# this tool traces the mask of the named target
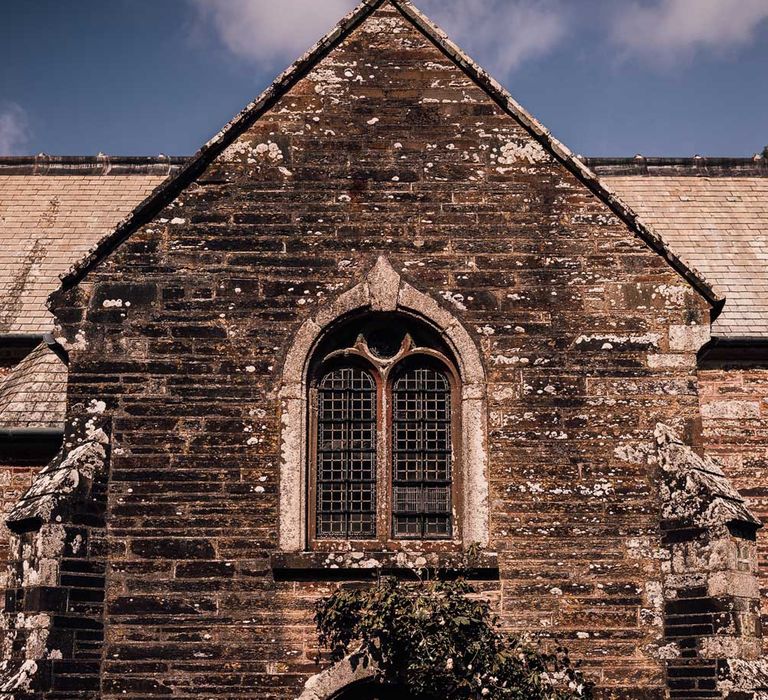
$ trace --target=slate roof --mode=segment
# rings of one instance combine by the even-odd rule
[[[723,310],[713,325],[713,335],[726,338],[768,338],[768,161],[765,157],[752,159],[609,159],[586,159],[587,163],[683,260],[703,274],[726,300]]]
[[[63,429],[65,416],[67,379],[67,368],[60,358],[52,351],[46,343],[41,343],[7,375],[0,385],[0,430],[13,430],[34,428],[51,429]]]
[[[712,327],[716,337],[768,337],[768,158],[754,159],[692,159],[584,158],[584,162],[683,260],[702,274],[726,300],[724,310]],[[0,333],[46,334],[52,327],[52,319],[45,306],[47,296],[59,286],[59,279],[108,236],[125,217],[186,161],[182,158],[37,158],[0,158]]]
[[[137,158],[111,160],[107,158],[52,158],[43,156],[35,158],[0,158],[0,333],[41,334],[51,331],[52,319],[46,308],[47,296],[59,286],[59,277],[106,235],[163,181],[178,163],[172,159]]]

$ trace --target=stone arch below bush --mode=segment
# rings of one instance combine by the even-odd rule
[[[371,663],[365,664],[361,662],[353,663],[352,657],[347,657],[319,674],[312,677],[306,682],[304,690],[297,700],[352,700],[347,696],[367,681],[372,680],[375,674],[375,667]]]

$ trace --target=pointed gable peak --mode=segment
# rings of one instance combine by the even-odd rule
[[[81,279],[135,230],[156,215],[198,177],[225,150],[299,81],[310,73],[325,57],[379,10],[394,9],[483,90],[504,112],[517,121],[540,147],[568,170],[605,204],[654,251],[660,255],[713,306],[721,306],[724,300],[698,271],[686,264],[671,251],[661,237],[641,222],[636,214],[605,186],[599,178],[546,128],[520,105],[501,84],[494,79],[409,0],[364,0],[344,17],[309,50],[280,75],[260,96],[246,107],[218,133],[204,145],[177,175],[160,186],[121,223],[114,232],[103,238],[91,252],[62,277],[62,289],[66,290],[78,284]],[[388,27],[383,23],[380,30],[387,31]]]

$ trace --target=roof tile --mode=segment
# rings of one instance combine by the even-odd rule
[[[160,184],[166,179],[166,175],[137,173],[121,175],[38,175],[34,174],[0,175],[0,333],[26,332],[43,333],[51,331],[52,319],[45,305],[47,296],[59,286],[59,275],[63,274],[93,246],[105,236]]]
[[[0,429],[41,428],[63,428],[66,404],[67,369],[63,362],[46,344],[42,343],[14,368],[0,384]]]
[[[768,177],[713,177],[641,175],[604,176],[604,181],[660,235],[665,241],[686,263],[700,271],[726,298],[724,310],[713,325],[713,335],[768,337]]]

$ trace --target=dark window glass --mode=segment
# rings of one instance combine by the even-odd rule
[[[317,437],[317,474],[316,528],[318,538],[368,539],[376,536],[376,432],[377,426],[376,387],[372,375],[361,369],[349,367],[336,369],[324,375],[318,386]]]
[[[394,382],[392,395],[393,411],[393,530],[396,538],[443,539],[451,537],[452,504],[451,390],[447,375],[430,367],[409,367],[400,373]]]

